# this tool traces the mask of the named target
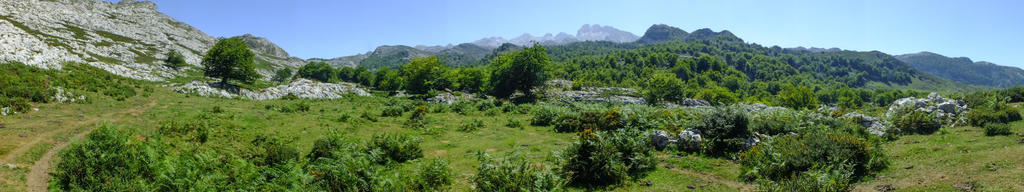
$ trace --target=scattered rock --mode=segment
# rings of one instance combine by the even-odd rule
[[[690,184],[692,185],[688,185],[687,188],[690,189],[695,189],[696,187],[697,186]]]
[[[759,103],[756,103],[747,105],[743,104],[739,104],[741,106],[749,112],[769,111],[774,110],[783,110],[787,109],[783,107],[772,106],[768,106],[764,104]]]
[[[28,136],[24,133],[19,133],[18,136],[23,138]]]
[[[694,151],[699,150],[702,143],[703,142],[700,130],[694,129],[688,129],[681,131],[678,135],[678,140],[677,145],[683,150],[690,151]]]
[[[851,120],[866,128],[870,134],[876,135],[882,137],[883,137],[890,133],[898,133],[900,130],[890,130],[890,126],[887,126],[888,122],[886,122],[875,117],[873,117],[854,112],[848,113],[842,116],[843,117]]]
[[[294,95],[300,98],[323,99],[335,99],[340,98],[345,94],[352,94],[362,96],[371,96],[368,92],[354,84],[350,83],[322,83],[304,79],[298,79],[287,85],[283,85],[254,91],[235,87],[223,86],[218,83],[208,83],[200,81],[193,81],[187,84],[175,86],[171,89],[183,93],[211,97],[238,98],[245,98],[255,100],[265,100],[282,98],[287,95]]]
[[[17,165],[8,163],[9,164],[5,164],[6,167],[10,169],[14,169],[17,168]]]
[[[668,169],[672,169],[676,167],[675,166],[671,164],[666,164],[664,167],[664,168]]]
[[[648,180],[644,180],[639,183],[643,186],[652,186],[653,184],[654,183]]]
[[[460,98],[456,96],[449,92],[445,92],[432,97],[427,99],[428,102],[439,103],[450,105],[454,103],[455,101],[459,99]],[[467,94],[462,94],[465,95]]]
[[[932,93],[926,98],[921,98],[921,99],[910,97],[898,99],[890,106],[886,114],[886,117],[891,117],[894,115],[901,115],[895,113],[904,112],[906,111],[899,111],[904,108],[911,108],[911,109],[928,113],[933,113],[938,120],[949,123],[958,124],[965,124],[966,122],[964,116],[970,109],[963,100],[946,99],[940,96],[936,93]]]
[[[879,185],[875,187],[876,190],[880,192],[888,192],[895,191],[897,188],[889,184],[882,184],[884,185]]]
[[[703,100],[686,98],[687,99],[683,99],[679,104],[680,106],[687,107],[702,107],[711,106],[711,104],[707,101]]]
[[[902,168],[907,169],[913,169],[914,167],[914,165],[907,165],[909,166],[905,166]]]
[[[0,128],[6,128],[6,124],[2,123],[0,123]]]

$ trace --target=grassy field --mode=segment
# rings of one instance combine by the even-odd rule
[[[287,145],[297,147],[302,155],[309,153],[315,140],[333,133],[365,139],[380,133],[401,133],[413,135],[422,140],[423,158],[403,163],[389,165],[387,174],[408,174],[430,159],[439,158],[449,161],[454,174],[453,191],[465,191],[473,189],[470,179],[475,173],[480,151],[498,157],[513,154],[524,154],[535,163],[554,166],[557,154],[576,139],[576,133],[555,133],[550,126],[529,126],[530,114],[476,111],[464,115],[453,112],[427,113],[427,125],[431,132],[403,127],[408,115],[380,118],[383,108],[390,106],[394,99],[351,96],[335,100],[284,100],[262,101],[192,97],[172,92],[165,88],[157,88],[150,97],[135,97],[119,102],[103,98],[84,104],[47,104],[35,105],[40,111],[1,117],[4,127],[0,129],[0,155],[3,165],[0,169],[0,191],[26,191],[32,165],[53,159],[40,159],[53,147],[66,142],[104,123],[111,123],[138,130],[138,137],[149,137],[159,134],[158,126],[169,121],[204,117],[214,119],[216,129],[211,130],[205,143],[194,142],[194,136],[165,136],[163,141],[178,150],[201,150],[227,154],[245,154],[254,139],[268,136],[282,139]],[[985,136],[979,127],[945,127],[939,132],[928,135],[906,135],[882,145],[891,160],[889,168],[856,184],[855,191],[872,191],[889,186],[898,191],[956,191],[964,187],[987,191],[1024,191],[1024,145],[1017,134],[1024,133],[1024,122],[1012,123],[1013,134],[1006,136]],[[756,191],[756,184],[743,182],[738,178],[740,165],[732,160],[671,151],[657,152],[658,168],[639,180],[599,190],[629,191]],[[479,119],[485,125],[481,129],[469,132],[456,131],[462,123]],[[276,107],[300,104],[309,104],[309,111],[283,112]],[[519,129],[505,126],[511,119],[522,123]],[[363,117],[364,112],[379,120],[375,122]],[[589,189],[569,188],[570,192]]]

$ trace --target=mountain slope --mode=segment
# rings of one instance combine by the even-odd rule
[[[710,40],[720,38],[729,42],[741,42],[743,41],[727,30],[724,30],[720,32],[715,32],[707,28],[699,29],[691,33],[689,33],[681,29],[663,24],[657,24],[651,26],[639,40],[635,41],[638,43],[647,44],[679,40],[689,42],[699,40]]]
[[[975,62],[968,58],[964,57],[951,58],[942,55],[929,52],[922,52],[918,53],[899,55],[895,58],[905,62],[915,69],[944,78],[963,83],[996,87],[1002,88],[1006,88],[1024,84],[1024,70],[1014,67],[1002,66],[987,62],[981,61]]]
[[[0,43],[0,61],[11,62],[19,62],[43,68],[60,68],[64,62],[79,62],[99,67],[116,74],[137,79],[158,80],[175,75],[167,68],[162,66],[162,60],[171,49],[183,54],[188,64],[199,65],[201,54],[211,47],[217,39],[157,11],[155,3],[126,0],[117,3],[95,0],[58,0],[54,1],[20,0],[17,1],[0,1],[0,32],[3,36]]]
[[[287,52],[266,38],[256,36],[248,34],[236,37],[243,40],[247,44],[249,48],[255,55],[255,64],[256,71],[262,75],[264,80],[269,80],[277,69],[288,68],[296,69],[307,63],[306,61],[299,58],[290,56]]]

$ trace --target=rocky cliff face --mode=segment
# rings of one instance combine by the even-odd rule
[[[182,54],[189,65],[200,67],[202,55],[216,43],[217,39],[187,24],[178,21],[158,11],[156,3],[126,0],[116,3],[98,0],[0,0],[0,62],[18,62],[37,67],[60,69],[65,62],[86,63],[125,77],[157,81],[175,76],[178,72],[163,66],[167,54],[173,50]],[[285,67],[297,68],[306,62],[292,56],[265,38],[243,35],[244,39],[256,55],[257,71],[267,79],[271,77],[274,70]]]
[[[60,69],[64,62],[76,62],[85,63],[102,68],[116,74],[137,79],[158,80],[173,76],[172,70],[162,66],[163,60],[171,49],[183,54],[188,64],[199,66],[202,54],[214,44],[216,39],[195,28],[174,19],[157,11],[155,3],[124,0],[119,3],[95,0],[2,0],[0,4],[0,62],[19,62],[38,67]]]

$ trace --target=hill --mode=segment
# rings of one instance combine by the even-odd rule
[[[983,61],[974,62],[970,58],[962,57],[951,58],[939,54],[927,52],[899,55],[896,58],[908,64],[915,69],[944,78],[962,83],[1003,88],[1007,88],[1019,85],[1024,84],[1024,70],[1016,67],[1002,66]]]
[[[145,1],[124,0],[117,3],[95,0],[71,0],[33,1],[0,1],[0,31],[4,36],[0,44],[0,61],[24,63],[35,67],[60,69],[67,62],[85,63],[111,72],[115,74],[136,79],[161,80],[173,77],[181,73],[163,66],[163,60],[171,50],[181,53],[190,66],[199,66],[204,53],[215,43],[217,39],[185,23],[180,22],[158,11],[156,3]],[[258,71],[267,78],[274,69],[282,67],[296,67],[306,62],[290,56],[286,52],[266,39],[248,35],[239,36],[246,40],[257,55]]]

